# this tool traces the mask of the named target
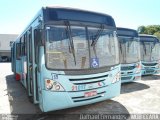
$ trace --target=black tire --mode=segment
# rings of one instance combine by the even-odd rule
[[[29,101],[32,103],[34,103],[34,101],[32,96],[28,96]]]

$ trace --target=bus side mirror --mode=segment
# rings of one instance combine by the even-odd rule
[[[34,31],[34,35],[35,43],[41,46],[45,45],[44,44],[43,34],[43,30],[41,29],[35,29]]]

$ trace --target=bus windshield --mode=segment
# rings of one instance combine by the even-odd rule
[[[150,42],[146,41],[141,41],[141,60],[144,61],[149,62],[159,60],[160,56],[160,51],[159,53],[160,49],[160,43],[158,42],[154,42],[148,41]]]
[[[46,57],[47,67],[51,69],[86,69],[104,67],[108,66],[112,66],[119,63],[118,43],[117,36],[114,30],[109,30],[102,27],[96,28],[97,27],[76,26],[59,25],[55,26],[47,26],[46,29],[46,34],[47,38],[46,45]]]
[[[123,64],[128,63],[132,63],[140,61],[140,47],[139,43],[138,38],[128,37],[119,37],[120,49],[120,62]]]

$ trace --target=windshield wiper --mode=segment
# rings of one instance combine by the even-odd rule
[[[129,52],[130,44],[131,43],[127,42],[127,52]]]
[[[154,42],[152,46],[151,44],[151,53],[154,48],[156,44],[156,42]]]
[[[65,24],[67,28],[67,32],[69,40],[70,46],[69,46],[71,49],[73,56],[75,65],[76,65],[76,61],[75,52],[73,41],[73,39],[71,35],[71,30],[70,25],[68,21],[66,21]]]
[[[127,44],[128,42],[127,46],[127,50],[129,53],[129,49],[134,40],[134,37],[129,38],[127,41],[128,41]]]
[[[101,28],[100,28],[95,36],[94,40],[93,38],[92,41],[91,45],[93,48],[93,50],[96,57],[97,59],[97,55],[95,46],[98,40],[101,35],[102,31],[103,33],[104,27],[105,26],[101,25]]]
[[[122,52],[122,44],[123,43],[119,42],[120,48],[121,54]]]
[[[91,46],[95,46],[95,44],[96,44],[98,40],[101,35],[101,33],[102,33],[104,29],[104,25],[101,25],[101,28],[100,28],[95,36],[95,37],[92,41]]]
[[[145,53],[146,56],[146,47],[144,42],[142,42]]]
[[[119,42],[119,43],[121,54],[120,59],[122,63],[125,63],[124,56],[124,48],[121,46],[125,46],[123,45],[123,41]]]

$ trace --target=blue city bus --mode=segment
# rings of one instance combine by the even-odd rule
[[[120,76],[119,49],[118,45],[118,41],[114,19],[109,15],[88,11],[76,9],[69,8],[53,7],[43,7],[38,13],[35,17],[22,33],[16,40],[12,49],[15,56],[11,63],[15,66],[15,69],[12,69],[16,77],[16,79],[20,81],[26,89],[28,94],[29,100],[40,107],[41,111],[45,112],[68,108],[78,106],[84,105],[106,100],[114,97],[120,94],[121,81]]]
[[[16,44],[13,42],[10,47],[11,47],[11,65],[12,71],[15,71],[15,67],[13,63],[14,60],[12,59],[16,59],[13,57],[15,57],[13,48],[14,49],[15,49],[14,45]]]
[[[124,83],[136,81],[141,79],[141,70],[140,53],[140,45],[139,38],[138,34],[136,30],[126,28],[122,28],[118,27],[117,29],[118,39],[119,37],[120,54],[121,71],[121,82]]]
[[[18,82],[20,79],[20,74],[19,73],[21,72],[20,68],[19,64],[20,66],[20,60],[19,56],[16,55],[19,55],[20,49],[20,43],[19,43],[17,41],[13,42],[13,44],[11,46],[11,64],[12,72],[14,72],[15,78]]]
[[[155,36],[151,35],[142,34],[138,35],[140,36],[140,41],[141,45],[140,43],[141,49],[141,57],[142,69],[141,73],[142,71],[142,75],[147,75],[156,74],[160,73],[160,43],[159,39]]]

